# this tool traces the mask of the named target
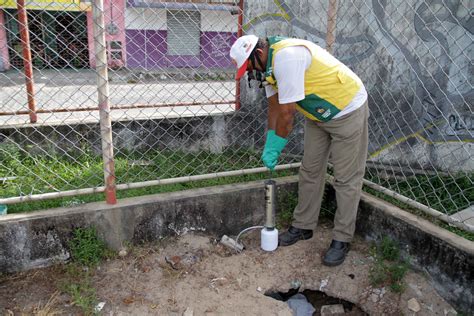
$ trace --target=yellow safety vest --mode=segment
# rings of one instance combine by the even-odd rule
[[[362,86],[362,80],[346,66],[335,58],[324,49],[313,43],[305,40],[293,39],[276,36],[268,38],[270,47],[269,48],[268,58],[266,67],[265,80],[278,91],[277,82],[273,74],[274,64],[274,56],[281,49],[292,46],[304,46],[311,52],[312,60],[310,67],[306,70],[304,83],[305,89],[305,98],[297,102],[297,109],[308,118],[317,121],[326,122],[330,120],[350,103]]]

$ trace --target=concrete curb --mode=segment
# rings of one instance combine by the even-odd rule
[[[59,261],[69,260],[68,242],[71,240],[74,229],[81,227],[95,226],[100,237],[104,239],[110,248],[118,250],[124,242],[139,243],[158,240],[163,237],[179,235],[189,231],[204,231],[208,234],[220,237],[224,234],[235,235],[243,228],[257,224],[263,224],[265,209],[265,193],[264,180],[248,183],[219,186],[124,199],[120,200],[116,205],[108,205],[102,202],[84,204],[75,207],[61,208],[22,214],[10,214],[0,217],[0,272],[14,272],[47,266]],[[293,190],[297,187],[293,178],[278,179],[278,190]]]
[[[368,194],[364,193],[361,198],[360,209],[357,222],[357,234],[364,236],[367,240],[381,240],[383,236],[389,236],[400,244],[403,255],[414,269],[421,271],[429,278],[441,296],[460,311],[474,311],[474,243],[455,234],[443,229],[428,221],[405,211]]]
[[[119,249],[125,241],[136,244],[148,241],[155,241],[167,236],[179,235],[189,231],[202,231],[220,238],[223,234],[234,235],[246,227],[263,223],[265,211],[265,197],[264,180],[252,182],[189,190],[120,200],[117,205],[107,205],[103,202],[86,204],[71,208],[63,208],[26,214],[13,214],[0,217],[0,272],[7,273],[41,267],[68,260],[70,256],[67,244],[75,228],[93,226],[112,249]],[[414,268],[425,272],[443,297],[459,310],[466,311],[473,310],[474,285],[474,243],[442,229],[427,221],[365,193],[361,197],[356,233],[370,240],[379,240],[384,236],[389,236],[399,242],[404,253]],[[278,192],[297,193],[297,176],[276,179]]]

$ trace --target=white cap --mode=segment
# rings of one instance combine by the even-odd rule
[[[233,62],[236,66],[238,70],[237,72],[236,79],[240,79],[245,73],[247,69],[248,59],[250,55],[257,43],[259,38],[254,35],[245,35],[240,37],[235,41],[230,50],[230,56]]]

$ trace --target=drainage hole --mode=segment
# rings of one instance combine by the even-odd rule
[[[330,296],[321,291],[315,290],[305,290],[299,293],[299,289],[291,289],[287,292],[273,292],[269,291],[265,293],[265,295],[277,300],[287,302],[289,306],[293,311],[295,316],[304,315],[311,315],[311,311],[313,316],[328,315],[334,314],[352,316],[363,316],[368,315],[360,307],[353,303],[342,299]]]

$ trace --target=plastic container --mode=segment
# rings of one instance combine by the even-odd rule
[[[0,204],[0,215],[6,215],[7,213],[7,205],[3,204]]]
[[[274,251],[278,246],[278,230],[275,228],[272,229],[264,228],[261,231],[261,248],[265,251]]]

